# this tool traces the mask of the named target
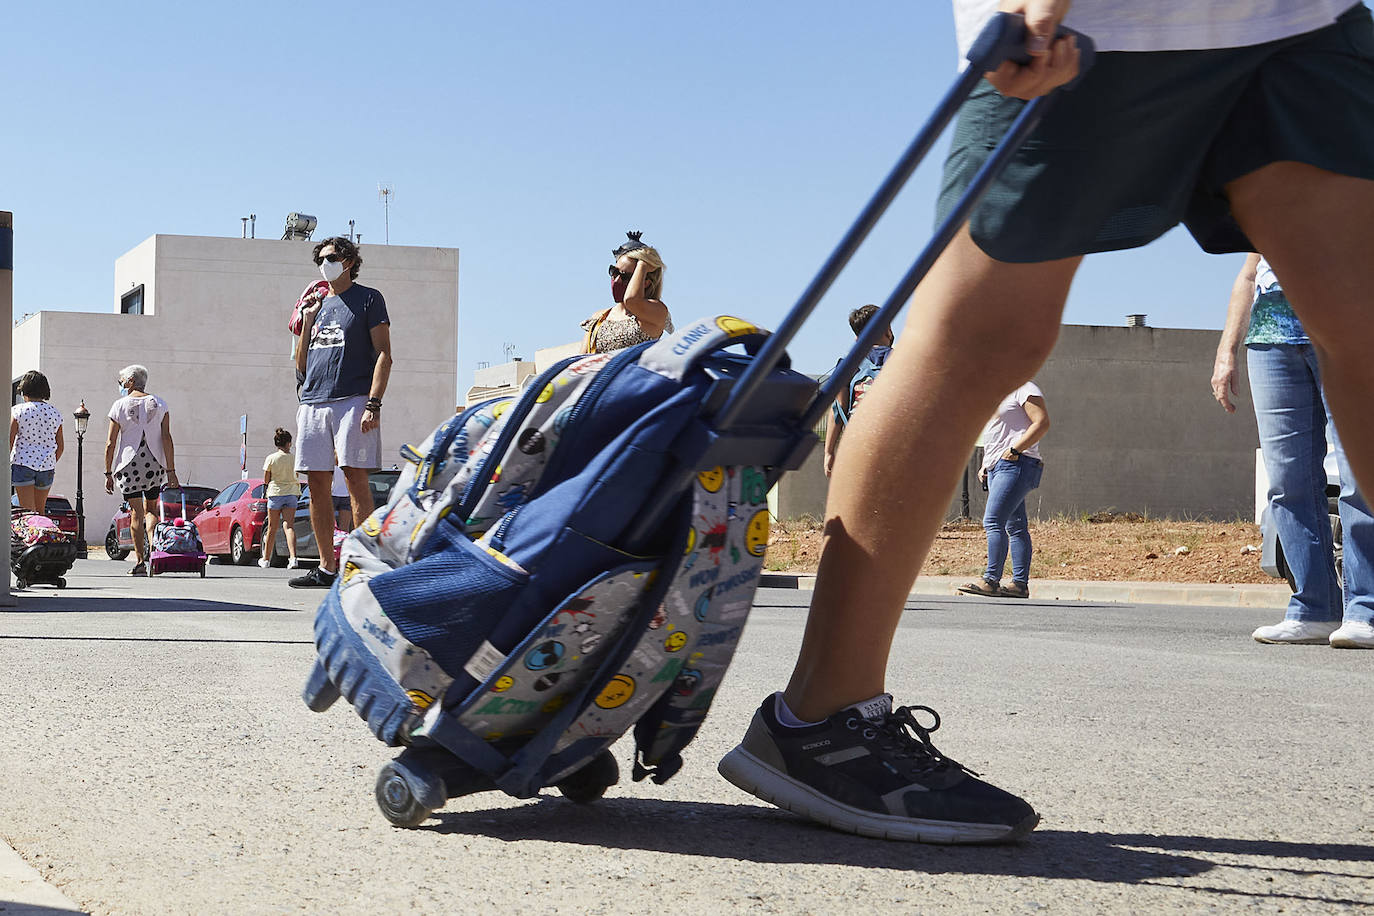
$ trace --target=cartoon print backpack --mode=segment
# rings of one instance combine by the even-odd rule
[[[837,399],[832,406],[832,411],[839,422],[847,425],[858,405],[871,387],[883,365],[891,352],[891,346],[875,346],[866,355],[855,372],[851,377],[847,388],[849,409],[844,411]]]
[[[26,510],[13,510],[11,526],[15,546],[29,547],[41,544],[62,542],[73,538],[73,536],[61,530],[55,521],[39,513]]]
[[[637,745],[635,778],[670,779],[706,714],[743,629],[762,568],[769,530],[766,469],[747,460],[752,453],[780,466],[779,454],[802,460],[814,436],[807,427],[759,425],[760,416],[746,413],[747,435],[714,429],[708,412],[751,359],[720,352],[736,342],[759,346],[765,333],[738,319],[722,316],[693,323],[672,337],[610,353],[569,357],[539,376],[519,399],[501,398],[475,405],[438,427],[419,448],[402,450],[408,464],[391,495],[342,545],[340,574],[316,615],[318,661],[304,692],[308,706],[323,711],[342,693],[383,743],[411,746],[382,776],[402,774],[409,794],[425,800],[420,819],[459,791],[496,787],[522,798],[571,777],[633,727]],[[815,396],[815,382],[782,366],[773,370],[760,409],[766,415],[798,414]],[[437,749],[458,760],[467,776],[439,778],[411,751]],[[395,816],[382,805],[394,823],[419,823],[404,812]],[[453,782],[470,777],[471,787],[457,791]]]

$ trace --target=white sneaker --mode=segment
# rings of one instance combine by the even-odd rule
[[[1338,621],[1303,621],[1287,619],[1276,625],[1259,627],[1251,634],[1257,642],[1272,644],[1326,644],[1329,638],[1339,625]]]
[[[257,562],[258,567],[266,569],[270,567],[270,562],[266,557],[260,558]]]
[[[1332,647],[1343,648],[1363,648],[1374,649],[1374,626],[1369,623],[1352,621],[1346,621],[1329,636],[1329,643]]]
[[[299,568],[300,564],[297,558],[292,557],[288,560],[287,567],[289,569],[294,569]]]

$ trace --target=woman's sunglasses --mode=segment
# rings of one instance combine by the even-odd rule
[[[628,282],[633,274],[633,270],[627,272],[619,270],[615,265],[611,265],[608,269],[609,275],[612,280],[623,279]]]

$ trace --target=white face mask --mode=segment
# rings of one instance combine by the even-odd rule
[[[320,265],[320,270],[321,274],[325,280],[331,283],[340,277],[344,270],[344,265],[340,262],[332,262],[325,260]]]

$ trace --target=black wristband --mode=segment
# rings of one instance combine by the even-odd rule
[[[1021,457],[1023,453],[1019,450],[1014,447],[1009,445],[1008,449],[1014,456]]]

